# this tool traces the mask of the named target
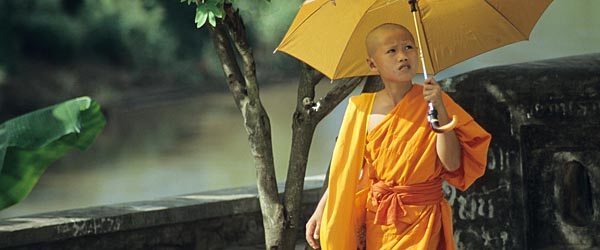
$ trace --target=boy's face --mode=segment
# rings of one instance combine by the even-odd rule
[[[381,29],[374,32],[375,37],[370,41],[373,49],[370,56],[367,60],[368,64],[372,72],[378,72],[383,80],[390,83],[411,81],[416,74],[418,63],[418,52],[411,34],[407,30],[400,28],[394,28],[390,29]]]

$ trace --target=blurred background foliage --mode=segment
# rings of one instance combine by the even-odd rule
[[[31,111],[83,95],[89,96],[99,103],[106,118],[106,127],[87,151],[70,153],[50,166],[29,195],[23,201],[0,212],[1,218],[55,210],[147,199],[230,187],[254,185],[254,170],[242,118],[229,93],[220,63],[206,27],[197,29],[194,22],[196,7],[177,0],[0,0],[0,122]],[[273,136],[277,162],[286,162],[289,154],[290,117],[295,107],[295,93],[298,74],[298,63],[283,53],[272,54],[303,0],[274,1],[270,3],[264,0],[236,0],[234,6],[239,7],[248,31],[249,43],[253,46],[262,97],[272,119]],[[317,175],[329,160],[330,153],[322,148],[332,148],[333,139],[324,137],[316,144],[327,145],[315,150],[321,153],[311,173]],[[340,125],[330,125],[324,133],[330,134]],[[278,177],[283,179],[286,170],[278,168]]]
[[[172,95],[203,93],[210,91],[222,91],[227,89],[221,68],[206,28],[196,29],[194,22],[195,6],[182,3],[178,0],[141,0],[133,1],[111,0],[2,0],[0,4],[0,91],[0,119],[4,119],[75,96],[88,95],[96,99],[108,109],[122,102],[140,99],[150,102],[163,100],[161,93]],[[283,35],[302,0],[282,1],[247,0],[236,2],[249,30],[249,38],[255,53],[258,75],[261,85],[283,80],[297,78],[295,71],[297,64],[287,56],[279,54],[272,56],[272,52]]]

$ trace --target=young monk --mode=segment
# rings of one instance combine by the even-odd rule
[[[378,73],[383,81],[385,88],[375,93],[366,93],[350,98],[333,154],[328,188],[306,226],[306,239],[313,248],[334,249],[455,249],[453,234],[451,207],[442,195],[442,184],[443,180],[463,191],[484,173],[491,136],[474,121],[472,117],[451,99],[432,78],[426,79],[422,86],[412,84],[418,65],[418,52],[413,36],[405,27],[395,24],[382,24],[367,34],[366,43],[369,57],[367,63],[371,70]],[[440,126],[449,123],[451,114],[457,116],[458,124],[453,131],[437,134],[433,132],[426,118],[428,101],[437,109]]]

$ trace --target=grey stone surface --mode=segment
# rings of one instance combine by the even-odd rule
[[[449,79],[444,83],[453,98],[475,117],[477,121],[494,136],[488,156],[487,173],[466,192],[460,193],[447,186],[447,193],[453,205],[455,236],[460,249],[598,249],[600,244],[600,134],[600,53],[581,56],[488,68],[472,72]]]
[[[261,217],[256,188],[236,188],[230,189],[198,193],[160,199],[54,212],[0,220],[0,248],[5,249],[257,249],[264,240]],[[318,193],[322,184],[322,177],[315,180],[307,180],[305,186],[305,194],[303,202],[306,206],[305,217],[313,210],[318,198]]]

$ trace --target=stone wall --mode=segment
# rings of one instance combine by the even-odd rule
[[[238,188],[178,196],[155,200],[135,202],[55,212],[0,220],[0,249],[46,249],[50,250],[77,249],[263,249],[264,235],[256,188]],[[304,216],[308,216],[314,209],[323,180],[307,180],[303,203],[305,207]]]
[[[446,187],[449,201],[453,204],[455,233],[459,248],[468,249],[585,249],[600,248],[600,53],[582,56],[564,58],[483,69],[448,79],[444,84],[452,97],[477,119],[480,124],[494,136],[490,148],[486,175],[476,182],[467,192],[457,194],[453,188]]]

